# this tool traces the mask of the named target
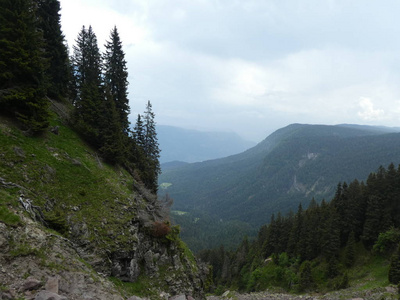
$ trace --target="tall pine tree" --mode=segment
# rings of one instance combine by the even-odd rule
[[[74,117],[74,122],[76,127],[83,136],[92,144],[97,147],[101,146],[100,132],[101,132],[103,118],[101,118],[101,114],[104,102],[104,96],[102,86],[101,63],[101,57],[97,43],[97,38],[91,26],[87,29],[83,26],[76,41],[77,44],[73,47],[74,51],[72,62],[73,62],[73,71],[75,79],[75,85],[76,89],[74,103],[75,108]]]
[[[145,157],[145,164],[142,170],[143,174],[142,177],[147,187],[156,192],[158,184],[157,185],[158,176],[161,170],[159,160],[160,152],[156,130],[155,115],[152,110],[152,106],[150,101],[148,101],[145,112],[143,118],[143,127],[144,131],[143,142],[143,150]]]
[[[130,112],[129,102],[127,89],[128,85],[128,79],[127,81],[128,73],[125,58],[125,54],[122,49],[122,44],[116,27],[115,26],[111,32],[110,39],[105,45],[106,51],[104,55],[104,76],[105,84],[110,91],[113,98],[118,116],[118,121],[121,125],[121,129],[127,136],[129,132],[129,123],[128,116]]]
[[[37,16],[36,17],[37,7],[35,2],[31,0],[0,0],[0,104],[2,107],[2,111],[18,118],[25,126],[25,128],[35,133],[47,128],[49,124],[49,103],[46,97],[46,61],[43,56],[43,38],[41,33],[38,29]]]
[[[38,8],[37,12],[38,18],[38,25],[43,34],[45,55],[49,66],[46,71],[49,81],[48,96],[57,100],[61,100],[67,96],[70,71],[67,46],[65,44],[65,40],[61,30],[60,9],[60,4],[58,0],[35,0],[38,4]]]

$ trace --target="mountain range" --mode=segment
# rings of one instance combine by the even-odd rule
[[[157,125],[157,135],[161,151],[160,158],[160,164],[177,161],[190,163],[197,162],[224,157],[242,152],[256,145],[256,143],[244,139],[235,133],[231,132],[210,132],[200,131],[164,125]],[[168,165],[162,167],[168,167]]]
[[[322,125],[293,124],[276,131],[257,145],[239,154],[223,158],[196,163],[180,165],[166,169],[159,177],[160,189],[159,193],[168,193],[174,200],[173,209],[188,212],[197,210],[213,215],[222,220],[238,220],[256,226],[267,223],[272,213],[280,212],[284,213],[297,209],[299,203],[308,204],[314,196],[317,202],[323,199],[330,200],[339,182],[366,179],[370,173],[377,170],[380,165],[387,167],[392,162],[396,165],[400,163],[400,128],[392,128],[343,124],[334,126]]]

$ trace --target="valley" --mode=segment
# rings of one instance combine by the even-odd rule
[[[122,1],[10,0],[0,1],[0,299],[17,300],[325,300],[391,300],[400,298],[400,128],[357,124],[399,126],[398,44],[391,42],[397,20],[395,5],[330,2],[303,3],[247,1]],[[94,31],[102,28],[99,38]]]
[[[201,249],[200,244],[209,244],[209,241],[214,241],[214,248],[220,244],[232,245],[231,241],[239,239],[239,235],[235,235],[231,222],[241,222],[243,230],[238,232],[254,237],[254,229],[268,222],[272,213],[280,212],[285,214],[296,210],[299,203],[306,207],[314,197],[317,203],[324,199],[328,201],[333,197],[338,183],[356,179],[365,181],[370,172],[376,171],[379,166],[387,166],[391,163],[400,164],[400,136],[398,128],[393,128],[353,125],[340,125],[332,126],[318,125],[292,124],[275,132],[254,147],[235,155],[224,158],[166,168],[159,177],[160,188],[159,195],[167,194],[175,200],[172,209],[189,213],[175,218],[183,228],[182,235],[191,248],[196,251]],[[207,215],[207,225],[201,233],[201,243],[198,232],[201,223],[193,224],[193,220]],[[220,235],[218,239],[213,237],[213,233],[225,231],[231,234]],[[197,227],[195,234],[189,228]],[[190,240],[195,235],[197,242]],[[213,230],[210,230],[210,224],[214,224]]]

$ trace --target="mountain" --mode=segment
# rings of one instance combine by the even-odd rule
[[[239,220],[257,226],[268,222],[271,214],[279,211],[283,213],[297,209],[299,202],[308,204],[313,197],[318,201],[325,199],[330,200],[338,183],[355,179],[365,180],[370,172],[377,170],[380,165],[386,166],[392,163],[400,164],[400,135],[397,128],[377,127],[343,124],[337,126],[293,124],[276,131],[256,146],[242,153],[224,158],[185,165],[175,169],[165,170],[159,178],[159,182],[164,184],[159,193],[167,192],[174,200],[174,210],[187,211],[200,210],[223,220]]]
[[[203,284],[205,276],[200,265],[179,237],[179,228],[170,224],[167,207],[135,177],[121,167],[108,164],[68,126],[66,121],[58,117],[51,118],[51,128],[39,136],[31,136],[17,126],[15,120],[0,116],[0,288],[0,299],[25,299],[29,293],[29,299],[81,299],[88,297],[95,299],[126,299],[134,295],[151,299],[165,299],[165,295],[191,295],[197,299],[204,299]],[[51,290],[46,289],[48,285],[53,286]]]
[[[160,163],[164,164],[165,162],[179,161],[192,163],[193,162],[197,162],[224,157],[242,152],[254,146],[254,142],[244,140],[238,135],[234,133],[224,132],[207,132],[185,129],[171,126],[161,125],[157,125],[157,135],[161,151]]]

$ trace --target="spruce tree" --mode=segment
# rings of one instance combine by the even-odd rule
[[[102,107],[104,99],[104,95],[102,91],[101,64],[101,58],[97,42],[97,38],[91,26],[87,29],[83,26],[79,34],[74,47],[73,64],[73,70],[76,84],[76,97],[74,100],[75,111],[74,112],[74,123],[79,132],[85,137],[88,142],[97,147],[101,147],[101,140],[100,136],[103,118],[101,116]]]
[[[393,254],[391,258],[388,276],[389,282],[395,284],[399,284],[400,282],[400,246],[399,246],[397,251]]]
[[[304,291],[311,290],[314,286],[314,281],[312,275],[312,270],[310,261],[305,261],[302,265],[300,272],[300,278],[299,283],[300,291]]]
[[[48,62],[48,66],[46,73],[49,80],[48,96],[57,100],[61,100],[67,96],[69,80],[70,80],[70,72],[68,52],[65,42],[64,36],[61,30],[60,9],[60,4],[58,0],[35,0],[38,4],[38,8],[37,12],[38,18],[38,24],[39,28],[43,34],[45,55]]]
[[[142,148],[144,149],[145,139],[145,135],[144,126],[142,118],[143,117],[139,114],[138,114],[134,129],[134,137],[137,145]]]
[[[365,220],[362,237],[361,237],[364,244],[367,248],[371,248],[374,243],[377,239],[380,232],[382,232],[386,229],[383,224],[384,208],[382,204],[382,199],[378,196],[372,194],[368,196],[367,208],[365,218]]]
[[[107,87],[105,93],[105,100],[102,104],[102,116],[103,120],[101,124],[100,135],[101,145],[99,150],[103,158],[109,162],[115,164],[121,164],[124,162],[125,150],[127,146],[126,144],[128,137],[124,136],[121,129],[120,124],[118,121],[118,114],[111,93]]]
[[[351,232],[349,236],[345,250],[345,264],[347,267],[351,267],[354,264],[356,255],[355,246],[356,241],[355,240],[355,236],[354,232]]]
[[[339,227],[340,217],[336,212],[335,208],[331,207],[329,214],[329,216],[325,222],[321,238],[321,250],[326,259],[332,259],[333,257],[337,257],[340,249],[340,234]]]
[[[0,103],[3,113],[7,113],[14,116],[22,122],[26,129],[34,133],[39,132],[48,127],[49,123],[49,102],[46,98],[46,61],[43,56],[43,38],[38,28],[37,18],[36,14],[37,10],[37,6],[35,2],[31,0],[0,0]]]
[[[270,222],[268,226],[267,233],[265,240],[263,244],[263,250],[262,248],[263,257],[266,258],[275,253],[278,245],[279,233],[277,224],[275,220],[275,216],[273,213],[271,216]]]
[[[287,249],[288,247],[288,253],[293,256],[299,255],[298,251],[300,246],[299,243],[300,236],[303,229],[304,221],[303,209],[301,204],[300,202],[298,209],[298,210],[294,218],[293,224],[291,230],[289,234],[288,244]]]
[[[157,189],[157,182],[158,176],[161,170],[159,161],[160,153],[156,130],[155,115],[152,109],[152,104],[148,101],[144,115],[143,119],[144,119],[143,125],[144,127],[144,144],[143,148],[147,163],[146,170],[146,177],[145,181],[147,186],[154,191],[158,190]]]
[[[128,135],[129,131],[129,123],[128,116],[130,112],[129,102],[127,89],[128,85],[128,75],[125,58],[125,54],[122,49],[122,44],[116,27],[115,26],[111,32],[110,39],[105,45],[106,51],[104,55],[104,76],[105,84],[110,91],[115,104],[116,109],[118,116],[118,121],[124,134]]]

